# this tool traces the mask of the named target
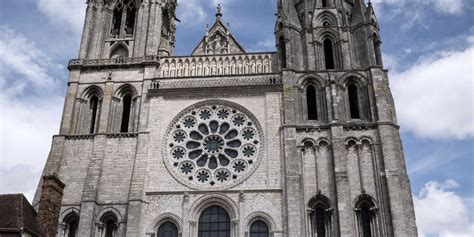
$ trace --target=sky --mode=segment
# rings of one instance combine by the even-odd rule
[[[372,0],[381,28],[382,45],[384,64],[388,69],[392,92],[395,99],[407,166],[412,187],[419,231],[422,237],[474,236],[474,82],[474,0]],[[24,193],[31,201],[51,146],[52,136],[58,133],[68,76],[67,61],[77,57],[85,10],[85,0],[2,0],[0,11],[0,97],[0,193]],[[215,6],[219,3],[223,4],[224,21],[229,22],[231,31],[247,51],[275,51],[273,32],[277,0],[179,0],[177,17],[182,21],[178,25],[175,55],[188,55],[205,33],[206,25],[214,22]]]

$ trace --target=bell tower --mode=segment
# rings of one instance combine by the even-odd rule
[[[176,0],[88,0],[87,5],[86,16],[80,50],[79,59],[99,59],[132,58],[157,55],[162,56],[172,56],[174,44],[176,29],[175,23],[176,19],[175,13],[177,4]]]
[[[285,58],[279,53],[280,62],[288,63],[286,68],[301,70],[317,70],[350,69],[374,66],[382,66],[380,47],[379,26],[371,2],[367,6],[363,0],[346,0],[342,1],[332,0],[297,0],[283,1],[279,0],[278,7],[277,22],[275,30],[277,45],[279,52],[286,52]],[[296,60],[295,55],[305,56],[305,60]]]
[[[390,91],[387,71],[383,68],[379,25],[370,1],[366,4],[364,0],[278,0],[278,9],[275,30],[278,64],[283,86],[283,108],[282,143],[284,147],[286,211],[288,236],[417,236],[413,204],[393,99]]]

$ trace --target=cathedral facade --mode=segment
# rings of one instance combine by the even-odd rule
[[[58,177],[65,185],[61,202],[56,237],[82,236],[105,237],[145,236],[154,237],[378,237],[417,237],[413,204],[387,71],[383,68],[380,45],[379,25],[371,5],[361,0],[279,0],[275,28],[275,52],[247,53],[222,20],[223,14],[218,6],[215,22],[189,56],[173,56],[176,27],[176,0],[88,0],[86,16],[79,57],[69,62],[70,75],[59,134],[54,136],[52,148],[42,175]],[[33,203],[41,203],[41,184]]]

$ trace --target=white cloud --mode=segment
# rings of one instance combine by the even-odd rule
[[[462,13],[463,11],[464,4],[462,0],[434,0],[434,7],[438,12],[448,14],[454,15]],[[433,1],[428,1],[428,3],[431,2]]]
[[[473,71],[474,63],[473,59],[474,55],[474,46],[472,45],[463,51],[443,52],[438,52],[423,58],[423,60],[415,64],[407,70],[400,73],[396,73],[392,76],[391,85],[397,108],[399,121],[403,128],[413,132],[420,137],[448,139],[449,138],[459,138],[474,137],[474,96]]]
[[[63,97],[59,92],[58,86],[60,81],[53,73],[63,68],[53,62],[48,56],[22,35],[4,26],[0,26],[3,33],[0,37],[0,79],[1,83],[0,98],[0,193],[21,192],[26,193],[30,201],[48,154],[51,144],[51,135],[57,133],[60,122],[61,108],[63,104]]]
[[[470,220],[468,210],[461,197],[451,190],[455,188],[459,188],[459,184],[452,180],[448,180],[443,183],[433,182],[428,182],[420,192],[419,195],[414,197],[414,202],[417,219],[417,224],[420,236],[423,237],[427,236],[452,237],[450,236],[463,237],[474,236],[474,223]]]
[[[48,73],[48,69],[55,70],[61,69],[61,65],[51,63],[51,59],[38,49],[35,44],[27,40],[24,36],[5,26],[0,25],[0,31],[3,31],[0,35],[0,71],[3,85],[2,88],[3,93],[20,93],[27,87],[33,87],[44,89],[55,87],[55,79]],[[24,77],[27,80],[19,80],[16,77],[8,79],[6,75],[11,72],[15,73],[17,77]],[[9,77],[13,77],[10,73]]]
[[[50,21],[61,26],[65,26],[68,31],[78,34],[82,33],[82,28],[84,20],[86,5],[84,0],[38,0],[37,6],[40,11],[47,16]]]
[[[463,13],[466,5],[466,0],[372,0],[376,13],[379,17],[379,19],[391,20],[396,19],[404,19],[403,24],[400,24],[401,29],[405,31],[410,29],[415,26],[429,28],[426,22],[432,15],[435,12],[444,15],[458,15]]]

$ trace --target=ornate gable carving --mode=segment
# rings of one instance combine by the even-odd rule
[[[223,23],[221,9],[220,5],[218,5],[217,10],[216,17],[216,21],[212,27],[207,31],[205,36],[194,50],[192,55],[211,55],[234,54],[241,54],[246,52],[240,45],[230,32],[227,26]]]

